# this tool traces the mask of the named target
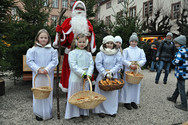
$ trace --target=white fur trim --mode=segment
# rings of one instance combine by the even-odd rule
[[[91,44],[90,45],[91,51],[93,54],[96,50],[96,45],[93,49],[94,41],[94,35],[92,31],[91,40]]]
[[[62,92],[66,92],[64,93],[68,92],[68,89],[63,87],[61,83],[59,83],[59,87],[61,88]]]
[[[70,34],[71,30],[72,32],[72,26],[65,34],[65,35]]]
[[[58,32],[56,32],[55,41],[53,42],[53,46],[56,48],[58,48]],[[64,31],[62,29],[63,39],[60,39],[60,42],[63,42],[64,41],[66,37]]]
[[[58,33],[56,31],[55,41],[53,43],[53,47],[58,48],[58,43],[57,45],[58,41]]]
[[[91,82],[93,86],[94,85],[97,85],[95,80]]]
[[[66,55],[67,54],[71,51],[71,48],[67,48],[67,46],[64,51]]]
[[[64,41],[66,37],[64,31],[62,29],[63,39],[60,40]]]
[[[72,10],[73,12],[78,4],[82,4],[84,8],[84,9],[86,13],[86,8],[84,3],[81,1],[76,1],[75,5],[73,6]]]

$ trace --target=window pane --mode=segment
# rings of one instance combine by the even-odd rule
[[[71,9],[73,5],[75,1],[71,1]]]
[[[107,2],[109,3],[106,3],[106,9],[110,8],[111,6],[111,2]]]
[[[44,6],[47,6],[48,4],[48,0],[44,0]]]
[[[172,18],[175,19],[179,18],[180,16],[180,3],[175,3],[177,4],[173,4],[172,7],[173,12],[172,13]]]
[[[52,7],[54,8],[58,8],[58,0],[53,0]]]
[[[52,25],[53,23],[56,27],[57,21],[57,16],[52,16]]]
[[[62,0],[62,8],[67,8],[68,0]]]

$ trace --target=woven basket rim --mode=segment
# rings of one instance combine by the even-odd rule
[[[111,79],[115,80],[113,79],[121,80],[121,83],[123,84],[116,84],[108,85],[104,85],[100,83],[101,79],[98,83],[100,89],[104,91],[111,91],[121,89],[124,85],[125,84],[123,79],[113,78]],[[101,80],[106,80],[107,79],[103,79]]]
[[[90,86],[90,90],[85,90],[85,79],[83,85],[83,90],[75,93],[70,97],[68,101],[69,103],[74,105],[80,108],[85,109],[92,109],[92,108],[97,106],[97,105],[101,103],[105,100],[106,100],[106,97],[98,93],[91,91],[93,89],[91,88],[92,86],[90,79],[88,77],[88,79]],[[81,101],[75,100],[78,99],[80,98],[78,97],[83,97],[84,94],[87,94],[88,97],[90,97],[90,99]],[[91,96],[98,96],[98,98],[96,99],[92,99]]]
[[[126,75],[133,77],[138,77],[143,78],[145,76],[141,73],[136,73],[142,76],[132,76],[129,74],[128,73],[132,72],[130,71],[126,71],[126,73],[125,71]]]
[[[30,89],[33,91],[35,90],[42,91],[52,91],[52,88],[51,87],[47,89],[35,88]]]

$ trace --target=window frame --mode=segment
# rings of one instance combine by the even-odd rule
[[[147,17],[145,9],[145,5],[147,5],[147,12],[148,16],[152,16],[153,12],[153,0],[149,0],[143,3],[143,18],[146,17]],[[152,11],[151,14],[149,10],[150,8],[150,1],[152,4]]]
[[[48,0],[44,0],[44,5],[42,6],[47,7],[48,5]]]
[[[52,1],[52,8],[57,8],[55,9],[59,8],[59,0],[53,0]],[[56,2],[57,6],[58,7],[54,7],[54,1]]]
[[[68,8],[68,0],[62,0],[61,2],[62,8]],[[64,5],[65,5],[65,6],[64,7]]]
[[[110,16],[106,16],[105,19],[105,24],[108,25],[109,25],[111,20],[111,16],[109,15]]]
[[[111,7],[111,1],[108,1],[106,4],[106,9],[112,8]]]
[[[136,11],[136,5],[134,6],[129,8],[129,16],[134,17],[136,17],[137,16]],[[133,15],[132,15],[131,11],[132,13],[134,9],[135,11]]]
[[[117,4],[119,4],[123,2],[123,0],[117,0]]]
[[[55,21],[56,21],[55,26],[57,25],[58,18],[59,17],[55,15],[51,15],[51,26],[54,22]],[[55,20],[53,19],[55,16]]]
[[[180,2],[172,3],[171,6],[171,17],[172,19],[176,19],[180,18],[181,14],[181,2],[179,1]],[[176,12],[174,12],[174,6],[180,5],[179,6],[178,13],[176,9]],[[174,14],[177,13],[179,14],[179,17],[175,17]]]

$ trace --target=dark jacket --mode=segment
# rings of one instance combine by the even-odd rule
[[[175,45],[172,41],[173,40],[169,41],[171,40],[165,40],[161,42],[158,49],[156,56],[157,58],[158,56],[160,61],[171,62],[174,58],[176,50]]]
[[[153,48],[152,50],[151,48],[151,57],[152,61],[156,61],[157,48]]]

